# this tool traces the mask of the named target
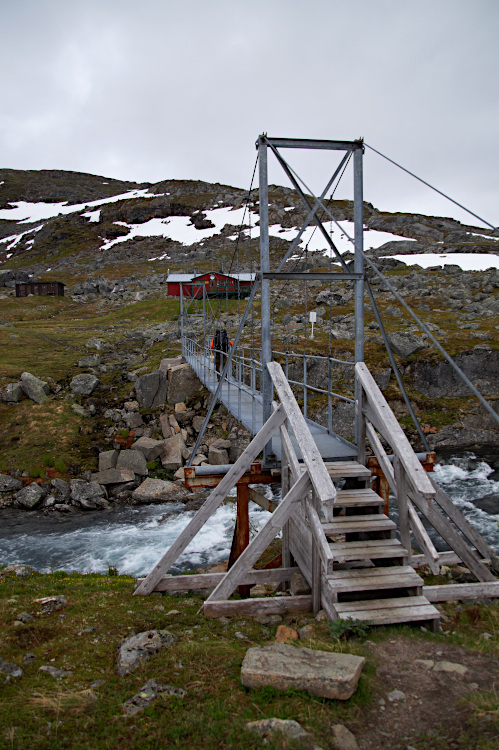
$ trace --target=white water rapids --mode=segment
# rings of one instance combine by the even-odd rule
[[[165,503],[158,505],[117,507],[110,510],[71,514],[60,517],[16,511],[2,511],[0,534],[0,563],[8,564],[17,562],[27,564],[42,572],[57,570],[88,572],[106,572],[111,565],[121,572],[137,576],[146,574],[185,527],[195,513],[183,511],[182,504]],[[435,468],[434,478],[449,494],[457,506],[494,548],[499,548],[499,472],[495,472],[488,462],[470,453],[441,461]],[[171,572],[206,567],[215,562],[226,560],[229,555],[235,518],[235,504],[226,504],[221,506],[193,540]],[[252,527],[257,531],[270,515],[251,503],[250,515]],[[481,509],[475,503],[477,499],[493,496],[491,513]],[[432,534],[439,550],[446,546]]]

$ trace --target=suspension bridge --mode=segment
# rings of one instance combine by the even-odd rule
[[[363,251],[363,141],[314,141],[260,136],[257,142],[259,175],[259,267],[243,312],[238,308],[238,326],[231,348],[212,357],[211,335],[207,332],[209,298],[205,287],[202,292],[202,336],[193,337],[183,294],[180,288],[182,355],[214,397],[185,472],[187,487],[212,486],[211,495],[150,573],[138,582],[135,594],[188,589],[213,589],[203,606],[205,616],[325,610],[330,620],[349,617],[377,624],[424,621],[438,628],[439,614],[434,602],[460,597],[499,596],[499,585],[490,569],[496,554],[425,470],[427,455],[416,454],[364,361],[364,298],[367,293],[387,349],[392,368],[425,449],[430,450],[409,400],[364,269],[367,263],[414,318],[490,414],[497,415]],[[285,351],[272,350],[271,283],[304,284],[307,308],[307,284],[318,280],[331,286],[339,281],[352,283],[355,309],[353,362],[305,349],[301,354],[290,350],[288,337]],[[171,567],[234,486],[238,492],[237,520],[228,572],[169,577]],[[285,172],[306,210],[306,219],[283,257],[271,271],[269,237],[268,154],[272,154]],[[196,467],[192,464],[215,404],[220,402],[250,433],[253,439],[235,464],[221,467]],[[332,210],[332,197],[349,164],[353,163],[354,264],[347,264],[324,226],[324,217],[339,227]],[[342,157],[320,196],[316,197],[282,155],[284,149],[317,150]],[[315,224],[329,249],[330,271],[287,271],[287,265],[309,224]],[[477,582],[466,585],[426,586],[416,569],[424,563],[435,574],[442,564],[459,561],[467,566]],[[348,440],[333,431],[333,405],[340,400],[348,404],[354,419],[354,440]],[[264,527],[249,541],[248,504],[250,499],[273,511]],[[251,486],[280,481],[282,501],[274,508]],[[282,537],[282,553],[265,568],[258,567],[260,559],[277,535]],[[282,595],[257,598],[248,596],[251,585],[276,582]],[[309,418],[308,405],[311,395],[320,397],[326,405],[324,425]],[[332,390],[338,368],[347,369],[354,390],[347,395]],[[432,525],[450,548],[438,553],[426,529]],[[297,594],[293,587],[297,572],[309,583],[310,594]],[[327,375],[327,385],[314,383],[313,370],[318,367]],[[388,488],[396,499],[396,521],[390,516]],[[259,296],[259,326],[255,327],[255,300]]]

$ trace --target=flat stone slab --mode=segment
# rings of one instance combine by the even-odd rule
[[[285,644],[275,643],[264,647],[249,648],[245,656],[241,669],[241,682],[245,687],[258,689],[267,686],[282,690],[293,688],[306,691],[316,696],[331,699],[348,700],[355,691],[365,662],[365,658],[349,654],[334,653],[296,647]]]
[[[132,499],[138,503],[144,503],[180,502],[189,492],[186,488],[167,480],[162,480],[154,478],[147,478],[132,494]]]
[[[137,714],[147,707],[161,694],[165,694],[172,697],[183,698],[187,695],[186,691],[181,688],[169,685],[164,685],[155,681],[154,679],[150,679],[145,684],[134,696],[123,704],[124,714],[127,716],[132,716]]]
[[[161,649],[172,645],[178,641],[177,636],[165,630],[150,630],[132,636],[122,643],[119,649],[117,670],[119,676],[124,677],[132,672],[152,655]]]

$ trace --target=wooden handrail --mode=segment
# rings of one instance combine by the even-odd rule
[[[435,490],[425,470],[421,465],[406,436],[382,393],[364,362],[358,362],[355,367],[356,374],[364,392],[366,404],[364,408],[364,414],[383,437],[391,446],[394,455],[398,457],[403,467],[408,481],[416,492],[428,499],[435,497]]]

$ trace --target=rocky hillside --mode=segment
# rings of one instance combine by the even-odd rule
[[[0,169],[0,386],[3,390],[1,450],[6,470],[22,460],[25,471],[59,449],[66,464],[96,470],[98,452],[111,448],[117,430],[105,415],[110,409],[122,409],[134,395],[133,383],[138,375],[156,370],[162,357],[178,353],[177,301],[168,297],[165,283],[167,271],[258,270],[258,194],[229,186],[195,181],[167,180],[154,184],[125,182],[98,176],[60,171],[24,171]],[[498,255],[498,232],[460,223],[452,219],[411,214],[392,214],[365,203],[365,247],[392,284],[493,403],[498,399],[497,332],[499,325],[499,270],[464,271],[457,265],[440,267],[438,257],[431,268],[407,265],[389,256],[419,253],[429,256],[445,253]],[[459,386],[449,369],[373,271],[367,273],[412,401],[432,444],[441,449],[499,445],[499,434],[493,422]],[[330,286],[314,280],[296,287],[273,285],[273,344],[289,351],[325,354],[349,360],[353,349],[353,293],[348,281]],[[293,191],[279,186],[270,187],[271,252],[274,264],[283,256],[306,215]],[[390,369],[373,311],[366,305],[366,359],[416,446],[418,442]],[[321,234],[309,228],[287,269],[340,269],[329,257]],[[352,204],[348,201],[332,201],[332,209],[344,231],[327,221],[324,225],[347,262],[351,260]],[[14,298],[15,281],[54,279],[66,283],[65,298]],[[25,371],[50,384],[52,402],[34,406],[16,386]],[[73,393],[70,382],[81,371],[97,376],[100,384],[90,396]],[[236,329],[241,309],[235,300],[214,312],[211,327],[221,315],[231,333]],[[341,402],[335,406],[335,426],[346,437],[351,436],[351,413]],[[339,393],[353,395],[352,377],[339,366],[335,381]],[[323,422],[325,402],[319,397],[309,399],[309,411]],[[323,387],[328,374],[318,366],[310,374],[310,385]],[[259,334],[257,300],[250,335],[257,346]],[[313,309],[317,315],[314,340],[309,339],[308,312]],[[195,333],[203,329],[199,319],[192,318],[187,328]],[[100,354],[98,364],[84,359],[94,350]],[[13,406],[12,393],[19,393],[21,400]],[[157,417],[144,414],[145,424]]]

